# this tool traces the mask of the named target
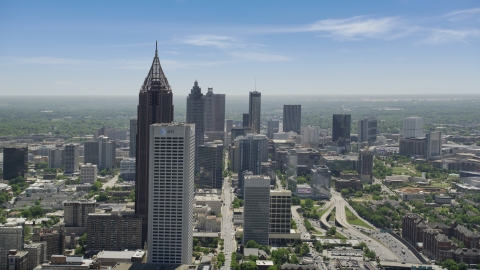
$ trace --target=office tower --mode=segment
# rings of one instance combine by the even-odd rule
[[[427,145],[426,158],[429,159],[436,156],[441,156],[442,154],[442,132],[440,131],[436,131],[432,132],[428,132],[426,137],[427,139]]]
[[[26,267],[28,267],[28,257],[29,255],[27,251],[24,251],[13,249],[8,252],[8,270],[30,270]]]
[[[135,165],[136,163],[135,158],[123,158],[121,162],[120,163],[120,177],[126,181],[135,181],[135,174],[136,176],[135,169]]]
[[[208,92],[205,96],[205,132],[211,132],[215,131],[218,132],[224,132],[225,126],[225,94],[213,94],[213,88],[208,88]],[[194,128],[197,129],[197,126]]]
[[[24,175],[28,170],[28,147],[22,148],[3,148],[3,180],[10,180],[20,176],[24,177]]]
[[[65,173],[70,174],[71,174],[78,171],[79,169],[79,152],[78,154],[79,149],[78,145],[72,144],[69,144],[65,145]]]
[[[357,129],[358,137],[358,141],[359,143],[364,142],[375,142],[377,138],[377,118],[373,117],[366,117],[368,118],[360,119],[358,121],[358,125]]]
[[[296,149],[288,149],[287,152],[287,168],[286,172],[287,188],[295,194],[297,193],[297,173],[298,161],[298,157]]]
[[[187,97],[187,101],[186,122],[191,124],[195,124],[195,154],[198,155],[198,148],[200,145],[204,145],[204,138],[205,134],[204,129],[204,125],[206,122],[206,115],[205,108],[206,100],[203,95],[197,81],[196,80],[190,94]],[[196,155],[195,162],[195,174],[199,173],[198,162],[198,158]]]
[[[423,157],[426,155],[427,145],[427,139],[424,137],[419,137],[421,138],[416,137],[412,137],[410,138],[400,138],[399,141],[399,153],[400,155],[404,155],[416,157]]]
[[[143,242],[141,241],[142,231],[142,218],[135,215],[130,215],[112,211],[112,213],[92,213],[88,214],[87,225],[87,244],[88,250],[97,251],[105,250],[120,251],[127,249],[132,250],[143,249]]]
[[[283,131],[286,132],[293,131],[297,133],[298,134],[300,134],[301,130],[301,105],[284,105],[283,112]]]
[[[330,198],[330,191],[331,173],[328,167],[324,165],[314,165],[310,172],[311,179],[310,184],[311,186],[314,190],[314,192],[318,197],[323,198]]]
[[[192,89],[191,88],[191,93],[187,97],[187,101],[186,122],[188,123],[195,124],[195,141],[197,149],[199,145],[204,145],[204,123],[206,123],[206,119],[207,114],[205,110],[206,100],[201,92],[201,88],[198,86],[198,82],[196,80]]]
[[[87,163],[87,164],[81,166],[80,169],[80,173],[81,183],[83,184],[88,183],[92,184],[96,182],[97,178],[97,165],[92,165],[91,163]]]
[[[244,221],[243,244],[245,245],[248,241],[253,240],[260,245],[269,246],[270,202],[270,178],[266,176],[254,175],[250,172],[246,172],[244,176]]]
[[[151,68],[140,90],[137,120],[136,173],[136,180],[135,187],[136,191],[135,206],[135,213],[143,217],[142,230],[142,243],[147,241],[148,212],[149,192],[148,193],[149,185],[149,145],[150,125],[157,123],[169,123],[173,122],[173,117],[174,107],[172,103],[173,96],[171,88],[162,70],[158,56],[158,51],[156,48],[155,55]]]
[[[113,168],[115,167],[116,151],[116,141],[112,141],[107,137],[103,136],[99,136],[98,141],[99,146],[98,149],[98,169],[100,170]]]
[[[81,200],[79,201],[63,201],[64,213],[64,222],[66,227],[87,227],[87,218],[90,213],[95,213],[95,206],[96,200]]]
[[[302,143],[305,147],[306,146],[309,144],[313,144],[316,146],[318,146],[319,140],[319,131],[318,127],[312,126],[308,125],[310,126],[306,126],[302,127],[302,132],[301,130],[302,138]]]
[[[373,179],[373,162],[374,158],[373,153],[366,148],[367,149],[360,150],[359,153],[359,174],[360,172],[362,182],[364,182],[371,183]]]
[[[193,241],[193,216],[194,188],[195,126],[190,124],[153,124],[150,129],[149,190],[148,231],[148,252],[148,263],[177,264],[191,264]]]
[[[129,140],[130,138],[129,145],[129,156],[131,157],[135,157],[136,151],[136,142],[137,128],[137,124],[138,122],[136,118],[131,118],[130,121],[130,133]]]
[[[226,128],[225,132],[227,133],[231,132],[231,130],[233,127],[233,120],[231,119],[227,119],[226,122]]]
[[[33,269],[39,265],[44,263],[46,259],[46,251],[47,247],[45,242],[41,242],[37,243],[32,243],[24,244],[24,251],[28,252],[28,263],[27,269]]]
[[[223,184],[223,179],[222,175],[224,155],[223,154],[223,145],[221,141],[215,141],[213,142],[208,142],[203,146],[198,146],[198,161],[199,171],[198,188],[221,189]]]
[[[291,202],[292,194],[290,190],[270,190],[270,219],[269,234],[290,234],[292,214],[291,211]]]
[[[403,127],[403,138],[415,138],[422,137],[424,136],[423,131],[423,118],[421,117],[406,117],[404,118]]]
[[[15,223],[0,224],[0,269],[8,269],[8,261],[7,259],[9,250],[11,249],[22,250],[23,244],[23,226],[19,226]]]
[[[278,133],[279,129],[279,119],[277,118],[271,118],[267,123],[267,136],[269,139],[273,139],[274,133]]]
[[[250,171],[254,174],[257,175],[261,173],[261,163],[268,161],[268,141],[266,135],[255,135],[250,133],[245,136],[238,137],[239,164],[239,188],[243,188],[243,171]]]
[[[33,230],[33,234],[32,238],[33,242],[47,242],[47,248],[46,257],[48,261],[52,255],[64,254],[65,246],[64,238],[65,236],[65,231],[64,224],[55,225],[53,228],[42,228],[39,226],[35,226]]]
[[[61,168],[64,164],[64,149],[52,149],[48,152],[49,160],[49,168]]]
[[[87,141],[85,142],[84,143],[84,163],[90,163],[96,165],[100,164],[99,163],[99,145],[98,141]]]
[[[261,117],[261,93],[257,91],[254,91],[249,93],[249,126],[252,127],[252,131],[255,135],[260,133],[261,121],[260,123]]]
[[[127,138],[127,130],[123,129],[123,130],[114,129],[110,128],[105,130],[105,134],[104,136],[108,137],[111,141],[120,140],[126,140]]]
[[[335,142],[339,141],[339,138],[343,138],[348,141],[350,141],[351,127],[351,115],[349,114],[335,114],[333,115],[332,136],[332,141]]]
[[[250,127],[250,115],[247,113],[243,113],[243,117],[242,126],[245,127]]]

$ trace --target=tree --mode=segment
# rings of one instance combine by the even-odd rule
[[[31,230],[30,226],[25,226],[24,229],[24,240],[29,240],[31,237]]]
[[[254,261],[248,261],[244,263],[240,266],[240,269],[243,270],[255,270],[257,269],[257,265],[256,264]]]
[[[91,190],[95,192],[100,190],[102,187],[102,183],[99,181],[97,181],[92,185]]]
[[[305,200],[305,207],[310,209],[313,208],[314,202],[312,199],[308,198]]]
[[[249,240],[246,245],[245,247],[248,248],[259,248],[259,245],[253,240]]]
[[[332,236],[336,234],[336,228],[337,227],[333,226],[327,231],[327,235],[328,235]]]
[[[108,195],[106,193],[102,193],[97,197],[97,201],[101,202],[109,200],[108,199]]]
[[[296,196],[292,196],[292,205],[300,205],[301,203],[301,202],[300,198]]]
[[[349,190],[347,188],[343,188],[342,190],[341,188],[341,192],[342,196],[346,196],[350,194]]]
[[[44,212],[41,206],[37,205],[35,206],[30,207],[30,209],[29,209],[31,213],[32,217],[36,218],[41,217],[44,215]]]
[[[458,264],[458,270],[466,270],[468,269],[468,265],[463,262],[462,262]]]
[[[458,266],[456,262],[454,260],[450,259],[447,260],[441,263],[441,266],[446,269],[449,270],[458,270]]]
[[[293,264],[299,264],[300,262],[298,258],[295,254],[292,254],[290,257],[290,258],[289,262]]]
[[[278,270],[275,266],[271,266],[266,270]]]
[[[275,265],[281,265],[288,262],[289,260],[289,256],[290,252],[287,249],[283,248],[279,248],[279,249],[272,251],[272,256]]]
[[[361,191],[356,191],[354,195],[356,196],[354,197],[362,197],[363,196],[363,192]]]

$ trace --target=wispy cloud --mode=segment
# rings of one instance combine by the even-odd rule
[[[32,64],[53,65],[85,65],[92,64],[93,61],[88,60],[76,59],[63,58],[49,57],[30,57],[28,58],[16,58],[15,61],[26,64]]]
[[[243,48],[247,46],[244,43],[239,41],[238,39],[230,36],[214,35],[193,35],[195,36],[190,36],[183,40],[182,43],[197,46],[215,47],[220,49],[237,48]]]
[[[423,41],[423,43],[430,44],[456,43],[460,42],[467,43],[467,39],[474,37],[480,37],[480,30],[475,29],[465,30],[440,29],[432,29],[429,37]]]
[[[280,55],[263,53],[258,52],[246,51],[236,51],[231,53],[230,54],[230,55],[236,58],[252,62],[282,62],[294,60],[292,58]]]
[[[480,21],[480,8],[472,8],[474,9],[469,9],[451,12],[444,15],[443,17],[445,17],[450,21],[461,21],[468,20],[472,18],[473,18],[477,21]]]

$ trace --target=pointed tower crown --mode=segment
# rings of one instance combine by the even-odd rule
[[[155,55],[151,68],[141,88],[141,91],[158,90],[172,91],[171,90],[171,88],[165,75],[161,67],[159,58],[158,57],[158,42],[156,42],[156,46]]]

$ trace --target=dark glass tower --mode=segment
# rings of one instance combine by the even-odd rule
[[[158,56],[158,50],[156,49],[152,65],[148,74],[140,90],[137,117],[136,159],[136,191],[135,212],[142,217],[142,245],[147,241],[148,223],[148,210],[149,166],[149,143],[150,125],[157,123],[169,123],[173,122],[173,115],[174,111],[172,90],[162,70]]]
[[[351,127],[351,115],[349,114],[335,114],[333,115],[332,136],[332,140],[333,142],[337,142],[340,138],[344,138],[345,140],[350,141]]]
[[[249,93],[249,125],[252,129],[253,134],[260,134],[260,130],[261,108],[261,93],[257,91],[254,91]]]
[[[300,134],[301,126],[301,105],[284,105],[283,114],[283,131],[286,132],[293,131],[297,133],[298,134]]]
[[[7,180],[11,180],[16,178],[16,177],[20,176],[24,177],[24,175],[28,170],[28,147],[23,148],[4,148],[3,176],[3,179]]]
[[[191,124],[195,124],[195,151],[196,155],[195,162],[195,173],[199,172],[198,163],[198,148],[200,145],[204,145],[204,138],[205,108],[205,100],[204,96],[201,92],[201,88],[198,86],[198,82],[196,80],[190,94],[187,97],[187,101],[186,122]]]

